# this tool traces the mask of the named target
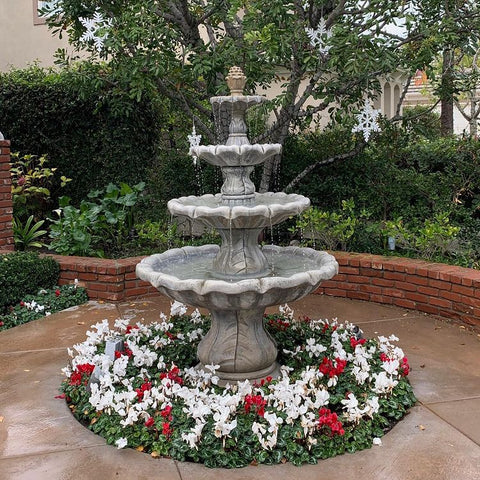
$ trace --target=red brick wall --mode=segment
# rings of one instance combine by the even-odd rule
[[[340,266],[339,274],[332,279],[322,283],[315,293],[392,305],[458,320],[470,325],[480,326],[480,271],[471,269],[398,257],[385,257],[376,255],[334,252]],[[118,260],[68,256],[50,255],[60,263],[60,284],[72,283],[76,278],[87,289],[89,298],[110,301],[122,301],[141,296],[156,294],[156,290],[149,284],[136,278],[135,270],[136,264],[144,257],[137,257]]]
[[[12,201],[11,188],[10,163],[10,141],[6,140],[0,140],[0,249],[5,250],[14,250],[14,242],[12,226],[13,205]]]
[[[334,252],[340,266],[339,274],[331,280],[323,282],[316,293],[362,300],[393,305],[459,320],[468,324],[480,326],[480,271],[459,267],[433,263],[412,259],[340,252]],[[80,257],[68,257],[55,255],[54,258],[61,264],[61,283],[71,283],[76,278],[85,285],[91,298],[117,301],[157,293],[152,286],[136,278],[135,267],[142,257],[138,257],[119,260],[96,259]]]
[[[316,293],[362,300],[397,306],[454,319],[473,325],[480,326],[480,271],[471,269],[413,259],[341,252],[334,253],[340,266],[339,274],[331,280],[323,282]]]
[[[60,265],[60,284],[64,284],[73,283],[77,278],[81,286],[86,287],[90,299],[95,299],[111,301],[120,301],[141,296],[151,295],[158,292],[155,288],[148,283],[138,279],[135,273],[135,267],[143,257],[135,257],[118,260],[71,256],[49,255],[55,259]]]

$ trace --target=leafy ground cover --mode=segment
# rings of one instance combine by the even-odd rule
[[[88,299],[85,289],[74,284],[70,285],[56,286],[52,288],[44,289],[40,289],[36,295],[24,295],[21,301],[7,309],[7,313],[0,316],[0,331],[8,329],[49,315],[67,308],[81,304],[87,301]]]
[[[106,320],[95,325],[87,333],[87,339],[70,350],[71,362],[64,370],[66,378],[61,387],[62,394],[76,418],[117,448],[130,447],[157,457],[164,456],[179,460],[203,463],[209,467],[240,467],[250,464],[274,464],[288,461],[297,465],[367,448],[380,443],[382,435],[404,416],[416,400],[407,378],[409,371],[408,361],[395,336],[364,339],[354,324],[305,318],[295,319],[292,311],[285,305],[278,314],[265,316],[266,327],[278,344],[282,378],[267,378],[260,383],[240,382],[222,387],[218,385],[217,364],[196,368],[196,347],[209,328],[209,319],[196,312],[188,316],[184,306],[175,301],[169,317],[162,313],[158,322],[132,325],[126,320],[117,319],[112,330]],[[121,342],[121,348],[114,353],[106,351],[106,341],[112,337]]]

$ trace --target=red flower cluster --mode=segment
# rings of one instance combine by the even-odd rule
[[[272,376],[268,376],[263,379],[261,379],[260,383],[256,382],[255,381],[253,385],[256,387],[262,387],[266,384],[271,382],[273,379],[273,377]]]
[[[61,292],[60,289],[56,289],[55,292],[55,294],[57,297],[60,296]]]
[[[178,337],[170,332],[166,331],[168,332],[165,332],[166,336],[171,340],[173,341],[177,339]]]
[[[84,375],[90,377],[90,376],[95,368],[95,365],[90,364],[86,363],[87,364],[81,364],[76,367],[75,371],[71,374],[70,379],[69,385],[78,386],[82,384],[82,380],[85,385],[87,383],[87,379],[84,379]]]
[[[345,434],[342,423],[339,421],[336,413],[332,413],[330,409],[322,408],[319,412],[319,429],[325,426],[330,429],[330,435],[332,436],[337,435],[341,436]]]
[[[114,354],[115,356],[115,358],[119,358],[123,355],[125,355],[129,357],[130,358],[133,354],[133,353],[128,347],[124,347],[124,349],[125,350],[121,351],[116,350]]]
[[[169,421],[171,421],[173,417],[172,418],[171,410],[172,412],[172,407],[170,406],[166,406],[160,413],[162,417],[168,420]]]
[[[288,329],[290,325],[290,323],[277,318],[273,318],[268,321],[268,325],[274,327],[278,330],[280,331],[284,331]]]
[[[387,356],[383,351],[381,354],[380,352],[380,360],[383,362],[388,362],[392,360],[391,358]]]
[[[253,406],[255,407],[255,413],[260,416],[263,417],[265,413],[266,400],[264,399],[262,395],[251,395],[247,394],[245,397],[245,412],[248,414]]]
[[[325,322],[325,323],[322,330],[322,334],[325,334],[330,328],[332,332],[336,331],[337,327],[337,325],[330,326],[328,322]]]
[[[350,345],[354,350],[357,345],[363,345],[366,343],[366,339],[361,339],[357,340],[355,337],[351,337],[350,340]]]
[[[183,384],[183,380],[179,375],[180,370],[177,366],[173,366],[170,371],[166,372],[162,372],[160,375],[160,379],[162,380],[166,378],[167,378],[172,381],[181,385]]]
[[[133,325],[127,325],[126,330],[125,334],[126,333],[127,334],[131,333],[133,329],[137,329],[140,328],[136,325],[132,326]]]
[[[162,425],[162,434],[166,436],[168,439],[173,433],[173,429],[171,426],[170,422],[164,422]]]
[[[400,367],[402,371],[401,374],[402,376],[406,376],[408,375],[410,371],[410,367],[408,362],[408,358],[405,356],[402,360],[402,365],[401,363]]]
[[[327,376],[331,378],[335,376],[339,376],[344,370],[348,362],[339,358],[335,358],[335,366],[334,362],[326,357],[324,357],[319,367],[320,372]]]
[[[145,392],[151,390],[152,386],[151,382],[149,382],[146,378],[145,381],[141,386],[141,387],[136,389],[137,396],[140,401],[143,399],[144,395]]]
[[[152,427],[155,423],[155,421],[153,417],[149,417],[145,422],[145,426],[148,428]]]

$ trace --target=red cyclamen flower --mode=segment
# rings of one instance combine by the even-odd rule
[[[86,378],[84,381],[84,376],[90,376],[95,368],[95,365],[90,364],[86,363],[86,364],[77,365],[76,369],[71,375],[69,384],[73,386],[77,386],[81,385],[83,379],[85,384],[87,383]]]
[[[173,432],[173,428],[171,428],[170,423],[171,422],[164,422],[162,425],[162,434],[166,436],[167,438],[171,436]]]
[[[409,374],[410,370],[410,366],[409,366],[407,357],[404,357],[402,360],[402,365],[401,363],[400,367],[402,371],[400,374],[403,376],[407,376]]]
[[[350,340],[351,347],[355,349],[356,346],[359,345],[363,345],[366,343],[366,339],[361,339],[357,340],[355,337],[351,337]]]
[[[324,407],[319,411],[319,428],[326,426],[330,431],[331,436],[337,435],[341,436],[345,434],[342,423],[338,419],[337,413],[333,413],[328,409]]]
[[[55,292],[55,294],[57,297],[60,296],[61,292],[60,289],[56,289]]]
[[[145,392],[151,390],[152,384],[148,380],[144,380],[146,381],[141,385],[141,387],[136,389],[137,396],[139,400],[142,400]]]
[[[247,394],[245,397],[245,410],[248,415],[253,405],[255,408],[255,413],[260,416],[263,417],[265,413],[266,400],[264,399],[262,395],[251,395]]]
[[[155,423],[155,421],[153,417],[149,417],[145,422],[145,426],[148,428],[152,427]]]
[[[327,376],[331,378],[335,376],[339,376],[344,370],[348,362],[337,357],[335,360],[335,366],[332,360],[331,360],[326,357],[324,357],[319,367],[320,372]]]

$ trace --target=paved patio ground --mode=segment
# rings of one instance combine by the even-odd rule
[[[280,480],[298,478],[305,480],[480,480],[480,335],[442,319],[406,310],[357,301],[315,295],[311,295],[293,305],[296,315],[305,314],[315,318],[336,318],[358,323],[367,336],[397,334],[412,368],[410,379],[418,400],[417,406],[382,439],[383,444],[371,449],[322,461],[318,464],[296,467],[290,464],[275,466],[251,466],[236,470],[208,469],[200,465],[156,458],[131,450],[118,450],[85,428],[74,419],[63,400],[55,399],[62,379],[61,368],[69,361],[65,348],[83,340],[90,325],[105,318],[113,320],[121,316],[146,321],[157,319],[159,311],[169,312],[169,301],[164,297],[151,297],[132,302],[113,304],[93,302],[0,333],[0,480],[104,480],[117,479],[140,480],[147,479],[174,480]]]

